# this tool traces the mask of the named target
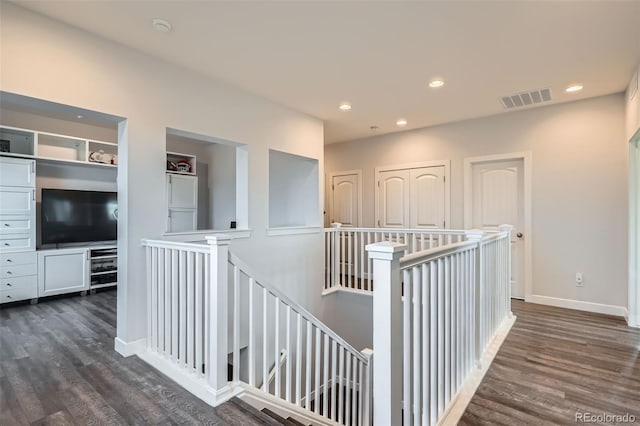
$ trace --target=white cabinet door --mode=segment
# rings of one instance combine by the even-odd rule
[[[15,158],[0,157],[0,185],[18,187],[35,188],[35,160],[31,160]]]
[[[87,248],[77,249],[47,250],[38,252],[38,277],[39,297],[87,290],[89,287],[89,274]]]
[[[378,180],[380,197],[379,206],[379,215],[378,226],[385,228],[408,228],[410,223],[410,175],[409,170],[394,170],[390,171],[379,172],[379,182]]]
[[[360,208],[359,203],[359,183],[358,174],[347,174],[343,175],[333,176],[331,184],[332,189],[331,196],[331,204],[330,223],[341,223],[343,227],[359,227]]]
[[[418,168],[410,170],[410,191],[411,195],[410,200],[410,227],[415,228],[436,229],[445,227],[445,170],[444,166]]]
[[[198,205],[197,188],[197,177],[177,174],[167,174],[167,204],[168,208],[197,209]]]
[[[170,208],[168,212],[168,221],[167,232],[180,232],[193,231],[197,229],[197,210],[191,209],[174,209]]]
[[[20,187],[12,187],[2,186],[0,189],[0,215],[4,216],[17,215],[22,216],[35,217],[35,189]]]

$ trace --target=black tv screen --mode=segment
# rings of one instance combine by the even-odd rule
[[[51,189],[43,189],[41,207],[41,234],[42,244],[81,242],[89,242],[112,241],[117,239],[117,192],[109,192]]]

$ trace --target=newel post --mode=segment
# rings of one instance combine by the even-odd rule
[[[402,311],[402,292],[401,285],[400,260],[408,246],[402,244],[386,241],[365,246],[373,265],[373,349],[375,356],[375,361],[373,365],[373,419],[374,425],[398,425],[402,423],[402,356],[403,352]]]
[[[485,328],[486,313],[482,312],[484,299],[485,295],[483,259],[483,247],[481,241],[486,231],[474,229],[465,231],[467,240],[477,242],[476,258],[474,264],[474,273],[475,303],[473,307],[473,316],[475,324],[474,343],[475,360],[478,368],[481,368],[482,351],[483,339],[483,335]]]
[[[507,304],[506,309],[510,319],[514,316],[511,310],[511,292],[512,270],[512,254],[513,234],[513,225],[504,224],[499,226],[499,230],[502,232],[507,232],[509,236],[507,248],[506,259],[507,268],[506,277],[506,293],[507,299],[505,303]]]
[[[206,283],[209,287],[207,304],[208,316],[208,337],[207,342],[208,354],[205,371],[208,385],[213,388],[217,401],[224,397],[230,390],[228,383],[227,369],[228,355],[228,290],[229,286],[228,273],[228,249],[231,238],[228,234],[205,237],[210,249],[210,280]]]

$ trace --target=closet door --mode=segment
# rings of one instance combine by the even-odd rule
[[[445,170],[444,166],[438,166],[413,169],[410,170],[410,228],[436,229],[445,227]]]
[[[408,228],[410,223],[410,170],[397,170],[380,172],[378,181],[379,191],[379,202],[378,227],[387,228]]]

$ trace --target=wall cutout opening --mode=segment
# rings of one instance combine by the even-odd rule
[[[319,167],[318,160],[273,150],[269,150],[269,228],[319,227],[321,223],[319,209],[319,184],[318,179]]]
[[[167,211],[166,232],[170,234],[179,233],[193,233],[201,231],[248,230],[248,163],[247,146],[234,142],[175,129],[167,128],[166,135],[166,205]]]

